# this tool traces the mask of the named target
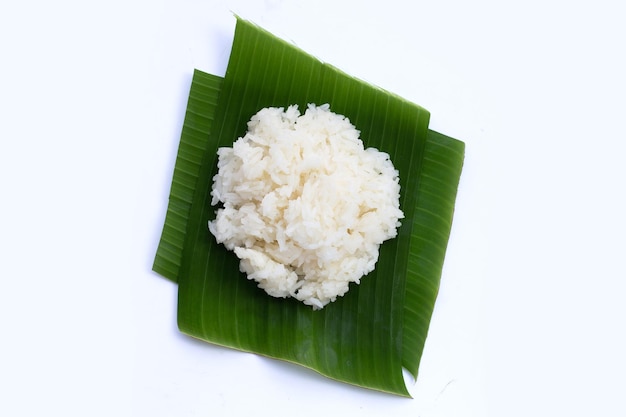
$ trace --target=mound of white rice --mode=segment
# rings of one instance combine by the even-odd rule
[[[364,149],[358,130],[343,116],[332,113],[328,104],[320,106],[309,105],[304,115],[300,115],[297,106],[261,109],[248,123],[248,133],[234,143],[232,148],[224,147],[218,150],[218,174],[213,178],[212,205],[223,203],[208,226],[218,242],[223,244],[240,258],[240,269],[270,295],[276,297],[293,297],[318,309],[346,293],[350,282],[359,283],[360,278],[373,270],[378,259],[379,244],[395,236],[403,214],[399,207],[399,191],[398,174],[387,154],[372,148]]]

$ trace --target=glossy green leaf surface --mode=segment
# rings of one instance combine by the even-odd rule
[[[403,366],[416,376],[436,297],[453,215],[456,192],[463,162],[464,143],[428,130],[429,113],[423,108],[347,75],[246,21],[238,20],[229,65],[224,79],[196,71],[192,83],[163,234],[154,263],[154,270],[179,284],[178,324],[182,332],[209,342],[300,364],[336,380],[408,397],[402,373]],[[216,172],[217,147],[230,145],[246,132],[246,122],[262,107],[298,104],[303,110],[307,103],[330,103],[332,111],[347,116],[360,132],[364,144],[387,152],[400,173],[401,207],[405,214],[398,237],[382,245],[376,269],[343,297],[318,312],[292,299],[271,298],[240,273],[236,256],[217,243],[206,227],[215,210],[210,204],[210,189]]]
[[[154,271],[177,283],[191,206],[204,156],[208,152],[207,147],[214,148],[207,139],[207,133],[212,125],[222,82],[222,78],[208,74],[196,72],[193,81],[193,87],[190,92],[171,186],[167,211],[164,225],[153,266]]]

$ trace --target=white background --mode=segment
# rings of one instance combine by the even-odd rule
[[[0,7],[0,304],[0,415],[128,416],[313,415],[462,416],[624,416],[626,383],[625,184],[626,15],[619,1],[567,1],[312,1],[73,1],[4,2]],[[298,367],[194,341],[178,333],[176,326],[176,286],[150,271],[162,223],[193,68],[224,75],[235,24],[234,11],[347,72],[414,101],[432,111],[431,128],[466,141],[467,154],[441,287],[417,383],[409,383],[413,401],[336,383]]]

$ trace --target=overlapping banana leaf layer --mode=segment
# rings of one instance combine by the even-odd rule
[[[349,76],[309,55],[249,22],[238,18],[233,46],[226,75],[222,78],[195,70],[174,173],[165,224],[153,267],[154,271],[179,284],[178,325],[182,332],[209,342],[300,364],[336,380],[409,397],[402,373],[403,367],[416,377],[439,285],[464,155],[464,143],[428,129],[429,113],[424,109],[401,98]],[[228,146],[245,133],[249,118],[263,107],[285,107],[294,103],[304,110],[308,103],[329,103],[333,112],[345,115],[357,128],[366,147],[375,147],[389,154],[400,175],[401,207],[405,214],[397,238],[382,244],[377,268],[341,298],[318,311],[291,299],[271,298],[240,272],[236,256],[217,243],[206,226],[214,216],[210,191],[216,168],[218,146]]]

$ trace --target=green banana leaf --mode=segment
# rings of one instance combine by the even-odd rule
[[[404,367],[416,378],[438,290],[464,156],[464,143],[428,129],[429,113],[424,109],[397,96],[351,77],[320,61],[247,21],[238,18],[233,47],[224,79],[195,70],[176,162],[166,218],[153,269],[179,285],[178,326],[186,334],[216,344],[296,363],[343,382],[409,397],[402,372]],[[345,115],[360,131],[364,144],[388,153],[400,174],[401,207],[405,214],[397,238],[383,243],[376,269],[342,297],[318,312],[292,299],[271,298],[240,272],[236,256],[217,243],[206,226],[215,215],[209,195],[216,168],[218,146],[229,146],[246,131],[246,123],[261,107],[283,107],[297,103],[303,110],[308,103],[330,103],[333,112]]]

